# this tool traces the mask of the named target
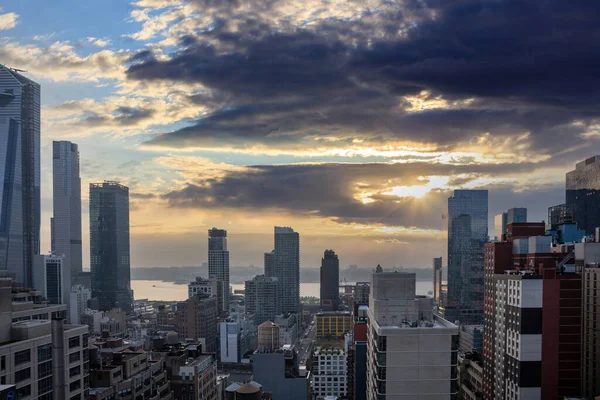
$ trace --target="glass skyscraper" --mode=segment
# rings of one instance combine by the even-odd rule
[[[131,311],[133,303],[132,294],[130,286],[130,253],[129,188],[116,182],[107,181],[103,183],[91,183],[89,199],[90,215],[90,263],[92,275],[92,296],[98,298],[100,310],[105,311],[117,307],[127,312]]]
[[[0,270],[6,270],[14,277],[15,281],[30,287],[32,283],[33,257],[40,252],[40,88],[39,84],[25,77],[14,70],[0,64],[0,180],[0,193],[1,197],[0,214]]]
[[[221,294],[222,298],[218,303],[222,305],[222,309],[218,311],[221,314],[227,314],[229,309],[230,279],[229,257],[229,253],[227,249],[227,231],[215,228],[213,228],[208,231],[208,265],[209,277],[215,277],[218,281],[222,283],[223,289]]]
[[[299,234],[289,227],[274,227],[274,240],[275,248],[273,252],[265,254],[265,275],[269,277],[273,277],[277,278],[278,292],[278,308],[280,313],[298,313],[300,308],[299,295],[300,295],[299,250]]]
[[[573,214],[574,221],[579,229],[585,230],[588,235],[594,234],[596,227],[600,227],[600,156],[594,156],[576,164],[576,169],[566,174],[566,209],[571,210]]]
[[[320,272],[320,295],[321,309],[325,311],[337,311],[339,307],[339,261],[338,257],[333,250],[326,250],[323,257]]]
[[[79,172],[79,154],[77,145],[68,141],[53,141],[53,217],[51,221],[51,235],[52,253],[63,257],[63,268],[65,276],[64,288],[69,293],[73,282],[82,271],[81,183]]]
[[[488,239],[488,190],[455,190],[453,196],[448,199],[448,260],[447,299],[441,310],[446,319],[453,322],[459,320],[461,324],[481,324],[483,320],[483,310],[484,270],[483,262],[484,256],[484,246]]]

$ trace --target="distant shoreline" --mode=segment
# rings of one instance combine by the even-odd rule
[[[165,282],[172,283],[178,285],[187,285],[191,282],[184,282],[171,280],[157,279],[133,279],[131,280],[138,281],[150,281]],[[302,281],[299,283],[304,284],[317,284],[321,282],[317,281]],[[229,283],[231,284],[238,285],[246,283],[243,281],[233,281]],[[429,279],[421,279],[417,278],[416,281],[419,282],[430,282],[433,280]],[[351,284],[356,282],[347,282]],[[362,282],[364,281],[359,281]]]

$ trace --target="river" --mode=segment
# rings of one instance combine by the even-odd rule
[[[172,282],[168,282],[151,280],[131,280],[131,288],[133,289],[135,299],[145,299],[161,301],[181,301],[187,299],[187,285],[183,284],[176,284]],[[308,296],[319,297],[320,291],[320,283],[300,283],[300,296]],[[418,295],[425,295],[432,290],[432,281],[416,281],[416,291]],[[231,284],[232,290],[244,290],[244,283],[240,284]]]

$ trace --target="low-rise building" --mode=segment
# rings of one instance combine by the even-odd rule
[[[334,341],[320,341],[314,351],[312,359],[312,393],[319,399],[324,399],[332,396],[335,398],[345,398],[348,393],[348,350],[343,339]]]
[[[317,313],[315,318],[316,334],[316,338],[343,337],[348,332],[352,330],[352,317],[350,312],[346,311],[334,311],[330,312],[321,312]]]
[[[275,351],[265,351],[257,350],[252,357],[252,367],[254,376],[254,380],[258,382],[262,385],[265,392],[272,392],[272,399],[301,400],[308,400],[310,396],[310,383],[311,375],[309,371],[306,375],[300,373],[298,356],[296,351],[293,346],[286,345]]]

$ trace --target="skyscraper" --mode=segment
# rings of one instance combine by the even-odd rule
[[[273,321],[277,315],[278,307],[278,285],[277,278],[271,277],[267,277],[263,275],[258,275],[252,279],[245,281],[245,293],[244,295],[246,308],[246,312],[250,314],[254,314],[255,325],[259,325],[266,321]]]
[[[321,309],[327,311],[336,311],[339,307],[339,261],[338,257],[333,250],[325,250],[320,269],[320,293]]]
[[[280,314],[290,312],[295,313],[299,313],[299,296],[300,292],[299,275],[299,234],[289,227],[274,227],[274,240],[275,248],[273,252],[265,254],[265,275],[269,277],[273,277],[277,278],[278,290],[278,306]]]
[[[13,275],[16,281],[30,287],[32,282],[33,256],[40,253],[40,85],[9,68],[0,64],[0,193],[1,197],[0,214],[0,270],[6,270]]]
[[[226,314],[229,309],[230,280],[229,259],[229,253],[227,249],[227,231],[215,228],[211,228],[208,232],[209,237],[208,242],[208,267],[209,277],[215,277],[218,281],[223,282],[224,289],[221,294],[222,298],[219,304],[222,304],[222,309],[218,311],[221,314]]]
[[[481,324],[483,320],[484,274],[484,246],[488,239],[488,190],[455,190],[454,195],[448,199],[448,262],[447,299],[441,311],[444,318],[453,322],[458,320],[463,324]]]
[[[585,230],[588,235],[593,235],[596,227],[600,226],[600,156],[594,156],[576,164],[576,169],[566,174],[566,207],[573,211],[574,219],[579,229]]]
[[[89,199],[90,215],[90,263],[92,275],[92,296],[98,298],[100,310],[105,311],[118,307],[126,311],[130,311],[132,307],[132,295],[130,285],[130,247],[129,214],[129,188],[109,180],[102,183],[91,183]]]
[[[53,216],[51,223],[51,233],[52,253],[63,257],[65,278],[64,283],[65,290],[69,292],[74,280],[82,271],[82,243],[81,220],[81,182],[79,174],[79,159],[78,146],[68,141],[53,141]]]

